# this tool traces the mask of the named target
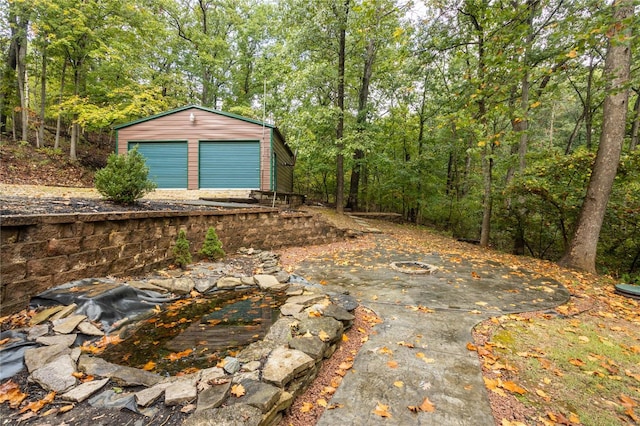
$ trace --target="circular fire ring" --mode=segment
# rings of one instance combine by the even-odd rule
[[[393,262],[390,264],[391,268],[397,271],[402,273],[415,275],[420,274],[428,274],[435,273],[438,268],[432,265],[423,262],[415,261],[405,261],[401,262]]]

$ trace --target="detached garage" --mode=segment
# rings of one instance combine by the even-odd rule
[[[116,126],[117,152],[122,155],[137,145],[139,152],[146,158],[150,178],[157,183],[158,188],[173,189],[239,189],[269,191],[288,193],[293,192],[293,155],[281,134],[275,126],[245,117],[192,105]]]

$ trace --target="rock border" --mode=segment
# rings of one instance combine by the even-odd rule
[[[176,270],[160,272],[164,278],[153,277],[130,284],[158,286],[176,293],[202,292],[223,289],[258,287],[266,291],[285,291],[288,298],[280,308],[281,316],[270,328],[263,340],[250,344],[234,357],[227,357],[220,365],[182,376],[165,377],[151,372],[110,363],[99,357],[81,353],[80,347],[73,347],[78,334],[102,335],[99,324],[91,322],[83,315],[74,314],[74,306],[58,306],[42,310],[34,317],[38,320],[29,330],[29,339],[43,345],[25,350],[25,361],[29,374],[29,381],[37,383],[45,390],[58,392],[60,399],[78,403],[86,400],[95,407],[120,409],[124,407],[149,417],[159,410],[152,406],[163,397],[166,407],[182,405],[184,410],[194,412],[183,424],[187,426],[237,424],[238,417],[247,425],[276,425],[296,397],[303,393],[316,377],[323,360],[330,357],[336,350],[346,329],[350,328],[355,318],[351,312],[358,304],[351,296],[326,294],[320,286],[292,283],[289,274],[280,268],[277,253],[251,249],[240,249],[241,254],[258,257],[260,273],[250,276],[232,273],[219,263],[216,268],[203,267],[213,273],[209,279],[192,279]],[[105,388],[109,382],[125,389],[120,394]],[[84,384],[77,379],[83,375],[96,378]],[[118,331],[127,334],[128,326]],[[136,391],[126,391],[131,387],[136,387]]]
[[[423,262],[417,261],[400,261],[398,262],[393,262],[389,265],[393,270],[407,274],[413,275],[430,274],[434,273],[439,269],[435,266]],[[404,267],[401,265],[411,265],[419,267],[421,269],[410,268]]]

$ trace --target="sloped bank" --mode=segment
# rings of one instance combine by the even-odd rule
[[[0,230],[0,307],[2,316],[14,313],[26,307],[31,297],[57,285],[80,279],[99,276],[143,275],[168,265],[173,261],[172,249],[180,229],[185,229],[194,257],[201,247],[209,227],[214,227],[227,252],[232,252],[243,246],[263,249],[331,243],[345,238],[345,231],[337,229],[314,214],[303,212],[282,212],[277,209],[257,208],[251,209],[176,211],[167,211],[3,216]]]

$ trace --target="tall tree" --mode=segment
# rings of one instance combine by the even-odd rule
[[[349,8],[350,8],[350,0],[344,0],[342,7],[338,6],[333,9],[339,23],[339,38],[338,61],[338,88],[336,102],[339,116],[336,131],[337,154],[336,157],[336,211],[341,214],[344,212],[344,144],[345,98],[345,73],[346,51],[346,39]]]
[[[608,82],[607,92],[604,104],[602,130],[597,154],[576,229],[568,247],[559,264],[592,272],[596,272],[596,262],[597,246],[604,217],[619,163],[625,132],[629,93],[628,84],[630,72],[631,54],[631,27],[629,22],[633,16],[633,0],[618,0],[613,3],[613,23],[607,34],[609,39],[604,71],[604,75]]]

